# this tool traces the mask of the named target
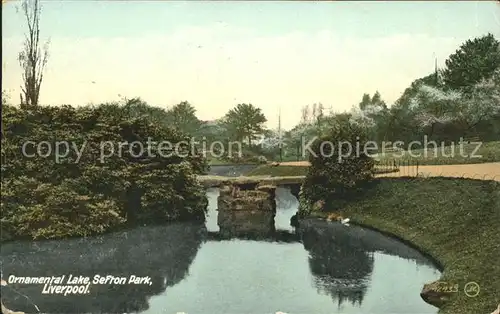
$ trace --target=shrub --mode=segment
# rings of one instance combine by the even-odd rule
[[[136,118],[121,106],[102,105],[94,108],[52,107],[42,106],[28,110],[7,106],[3,106],[2,125],[2,207],[1,220],[7,234],[14,237],[49,238],[87,235],[104,232],[123,225],[148,222],[160,222],[184,219],[203,219],[208,203],[203,188],[197,181],[195,175],[203,173],[208,167],[205,159],[197,151],[191,152],[189,145],[181,146],[162,156],[155,149],[153,142],[167,141],[175,145],[188,140],[187,136],[173,129],[156,124],[147,116]],[[30,157],[20,151],[27,141],[38,143],[45,140],[54,147],[57,141],[64,141],[76,146],[83,153],[79,156],[73,146],[56,161],[54,152],[46,158],[35,155]],[[131,143],[135,141],[142,142],[145,152],[150,151],[154,154],[133,155],[137,151],[126,149],[114,153],[104,161],[100,160],[103,142],[113,143],[117,147],[120,142]],[[28,147],[27,154],[37,153],[35,148]]]
[[[308,171],[301,190],[300,203],[299,211],[303,214],[313,210],[313,204],[319,201],[324,201],[329,210],[336,209],[342,206],[347,201],[352,198],[360,195],[363,183],[372,179],[374,174],[374,160],[365,154],[364,149],[367,140],[364,132],[358,126],[345,122],[347,123],[333,128],[323,137],[316,139],[311,146],[311,150],[315,154],[310,154],[309,159],[311,165]],[[340,143],[350,143],[353,151],[349,154],[349,149],[346,144]],[[330,143],[334,145],[326,144]]]
[[[114,200],[108,199],[103,195],[95,194],[96,195],[80,194],[76,185],[82,184],[77,180],[66,180],[60,184],[41,183],[32,178],[22,177],[11,181],[2,186],[2,225],[11,237],[27,237],[35,239],[42,238],[55,238],[71,236],[85,236],[103,232],[118,226],[126,221],[124,217],[120,215],[120,208]]]
[[[260,157],[259,155],[257,161],[261,164],[266,164],[268,161],[266,157],[261,155]]]

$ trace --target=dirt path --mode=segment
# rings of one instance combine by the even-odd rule
[[[471,164],[449,165],[424,165],[418,166],[418,173],[425,176],[463,177],[466,178],[480,179],[500,181],[500,162],[493,163]],[[391,176],[389,177],[408,176],[417,175],[417,168],[412,166],[413,167],[402,167],[399,172],[376,175],[379,177],[384,177]],[[296,162],[283,162],[279,165],[294,166],[308,166],[310,162],[304,161],[298,161]]]

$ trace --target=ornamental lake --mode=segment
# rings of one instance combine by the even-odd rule
[[[277,188],[276,235],[259,238],[221,238],[218,233],[216,204],[218,189],[208,189],[209,211],[205,224],[189,223],[176,223],[160,226],[147,226],[85,239],[71,239],[52,241],[19,241],[7,243],[2,246],[1,260],[3,277],[65,277],[60,283],[66,285],[68,276],[79,285],[88,285],[88,291],[77,294],[42,293],[44,284],[24,284],[17,281],[2,287],[2,299],[7,308],[28,313],[37,313],[35,305],[44,313],[148,313],[153,314],[182,312],[193,314],[274,313],[278,311],[289,313],[363,313],[436,314],[437,309],[426,303],[418,296],[423,284],[438,279],[441,274],[433,264],[418,252],[396,240],[373,231],[351,225],[347,227],[337,223],[318,222],[298,236],[288,222],[299,206],[297,200],[286,188]],[[129,284],[131,276],[138,278],[150,277],[150,284]]]

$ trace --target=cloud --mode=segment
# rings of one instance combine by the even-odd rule
[[[427,74],[434,69],[434,51],[441,62],[460,45],[464,38],[434,38],[425,34],[417,35],[402,34],[397,36],[373,38],[345,38],[330,30],[324,30],[316,33],[294,32],[279,36],[258,37],[251,29],[235,28],[222,23],[207,26],[180,28],[169,34],[151,34],[143,37],[103,38],[52,38],[50,49],[50,56],[41,97],[43,103],[64,103],[79,104],[116,99],[118,94],[130,96],[140,96],[151,104],[162,105],[172,105],[185,99],[195,104],[201,119],[213,119],[221,116],[238,102],[249,102],[261,107],[272,125],[276,124],[278,106],[282,107],[284,127],[291,127],[300,119],[300,107],[320,101],[326,106],[342,111],[359,102],[363,93],[374,93],[377,89],[388,103],[395,101],[412,80]],[[19,94],[20,70],[15,57],[21,46],[21,38],[10,38],[3,39],[4,63],[4,87],[13,90],[15,95]]]

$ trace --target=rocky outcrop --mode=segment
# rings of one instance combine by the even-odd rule
[[[267,193],[268,197],[268,200],[272,208],[272,212],[276,212],[276,188],[278,188],[274,185],[265,184],[261,184],[256,187],[257,192],[258,191],[259,191]]]
[[[500,304],[499,304],[496,310],[490,314],[500,314]]]
[[[439,308],[443,306],[449,299],[453,293],[452,289],[447,289],[447,284],[439,281],[435,281],[424,285],[420,294],[421,298],[426,302],[430,304]]]
[[[226,184],[220,188],[220,194],[218,198],[218,223],[221,233],[225,235],[267,234],[275,231],[274,224],[274,218],[276,211],[275,191],[277,187],[269,185],[258,185],[255,189],[245,190],[236,185]]]
[[[211,175],[198,175],[197,178],[200,183],[205,187],[219,187],[227,182],[230,182],[230,184],[239,185],[249,185],[253,184],[255,186],[259,184],[266,184],[284,186],[294,185],[300,186],[304,180],[305,176],[279,176],[275,177],[267,176],[245,176],[231,177]]]

